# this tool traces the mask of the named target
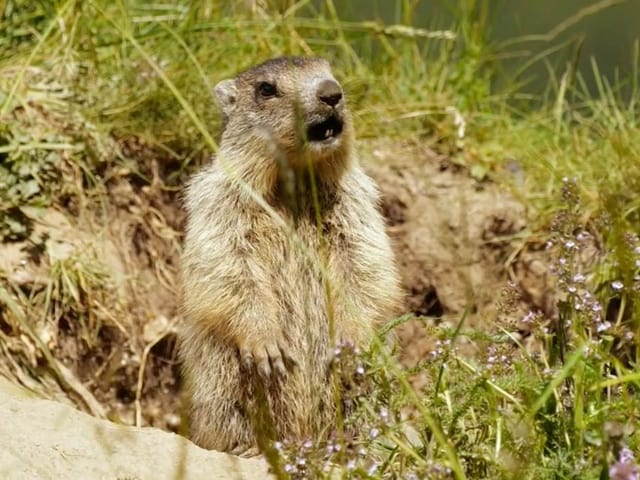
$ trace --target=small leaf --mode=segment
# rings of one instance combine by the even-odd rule
[[[24,182],[21,186],[21,192],[24,199],[27,199],[39,193],[41,190],[36,180],[31,180]]]
[[[479,181],[485,180],[487,178],[488,174],[488,169],[484,166],[480,164],[474,164],[470,169],[470,175],[475,179]]]

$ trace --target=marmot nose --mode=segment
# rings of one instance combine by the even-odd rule
[[[320,83],[317,92],[317,98],[326,104],[332,107],[336,106],[342,98],[342,91],[338,83],[333,80],[325,80]]]

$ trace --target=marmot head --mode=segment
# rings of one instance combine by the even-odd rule
[[[266,160],[265,154],[275,161],[285,160],[291,168],[306,167],[309,159],[317,166],[329,163],[341,163],[348,159],[352,129],[342,89],[332,74],[329,63],[322,58],[300,57],[281,57],[266,61],[241,73],[234,78],[222,81],[214,88],[223,113],[223,123],[222,148],[228,151]]]

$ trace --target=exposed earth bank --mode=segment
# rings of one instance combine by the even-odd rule
[[[216,471],[254,472],[246,478],[260,478],[267,466],[258,462],[246,462],[201,450],[174,434],[152,429],[141,431],[115,425],[70,409],[69,405],[124,425],[152,426],[176,432],[180,430],[180,383],[175,353],[177,267],[184,217],[180,204],[180,187],[167,184],[169,169],[142,147],[122,142],[122,151],[145,166],[148,183],[141,183],[136,175],[117,167],[106,173],[98,203],[79,196],[34,214],[29,239],[0,245],[0,266],[6,281],[0,300],[10,307],[0,313],[0,332],[4,353],[0,355],[0,375],[49,399],[60,400],[68,405],[33,399],[17,399],[0,388],[0,439],[1,478],[62,478],[92,467],[94,474],[77,478],[168,478],[178,468],[185,468],[191,478],[232,478]],[[407,296],[404,310],[418,317],[399,326],[400,357],[407,366],[426,358],[433,347],[428,326],[447,321],[453,326],[467,310],[466,325],[482,329],[491,329],[498,295],[509,280],[521,286],[525,303],[544,309],[547,275],[541,254],[525,246],[517,235],[525,229],[526,210],[506,191],[490,181],[474,180],[467,169],[415,142],[399,143],[362,141],[363,162],[382,190],[383,204]],[[181,465],[185,453],[190,461]],[[11,470],[13,477],[1,474]]]

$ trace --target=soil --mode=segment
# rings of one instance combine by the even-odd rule
[[[448,157],[439,155],[427,148],[412,144],[389,146],[384,144],[372,150],[373,165],[368,169],[378,183],[383,194],[383,207],[389,223],[389,231],[395,244],[398,262],[407,296],[406,310],[420,317],[400,327],[401,356],[405,363],[412,364],[426,357],[432,346],[425,324],[444,321],[454,325],[460,320],[464,311],[470,312],[465,325],[487,329],[490,318],[495,318],[495,292],[501,290],[507,282],[508,258],[515,248],[509,239],[525,228],[523,207],[494,183],[474,180],[466,170],[455,164]]]
[[[18,306],[10,312],[0,312],[0,345],[7,345],[0,354],[0,373],[45,397],[69,402],[97,416],[105,416],[125,425],[147,425],[180,432],[180,383],[175,352],[176,298],[176,274],[184,217],[180,204],[180,184],[184,179],[168,181],[171,165],[146,158],[139,163],[149,166],[144,182],[130,170],[114,168],[105,174],[106,184],[94,203],[87,200],[30,213],[34,227],[28,240],[0,245],[0,271],[6,272],[7,291]],[[399,327],[400,360],[409,366],[426,357],[433,347],[428,326],[444,322],[456,325],[467,311],[466,326],[490,330],[497,317],[496,296],[511,281],[519,284],[524,292],[522,308],[544,308],[547,282],[544,255],[518,237],[525,227],[525,209],[505,191],[489,180],[479,181],[471,177],[468,171],[419,143],[392,144],[387,141],[361,142],[363,162],[383,193],[382,209],[386,215],[406,293],[406,311],[417,316]],[[127,145],[129,156],[146,155],[143,145]],[[40,305],[33,312],[23,305]],[[32,328],[18,321],[22,317]]]

